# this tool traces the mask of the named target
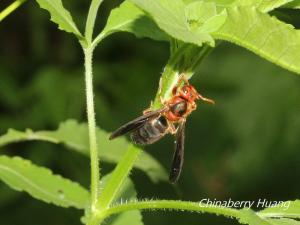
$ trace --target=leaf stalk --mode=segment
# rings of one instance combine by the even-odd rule
[[[14,11],[23,4],[26,0],[16,0],[2,11],[0,13],[0,23],[3,20]]]

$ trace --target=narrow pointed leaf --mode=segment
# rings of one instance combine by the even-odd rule
[[[41,8],[45,9],[49,12],[51,17],[51,21],[52,21],[58,25],[59,29],[75,34],[78,38],[82,39],[82,36],[71,16],[70,12],[64,8],[64,7],[61,0],[37,0],[37,1]]]
[[[89,194],[87,190],[82,187],[78,184],[69,180],[58,175],[54,175],[49,169],[37,166],[33,164],[28,160],[23,159],[19,157],[15,157],[11,158],[6,156],[0,156],[0,179],[12,188],[19,191],[25,191],[33,197],[48,203],[52,203],[58,206],[65,207],[75,207],[81,209],[85,208],[87,206],[89,199]]]

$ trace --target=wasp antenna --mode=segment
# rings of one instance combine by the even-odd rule
[[[211,99],[204,97],[200,94],[198,92],[198,98],[202,100],[203,101],[207,102],[211,104],[215,104],[215,101]]]

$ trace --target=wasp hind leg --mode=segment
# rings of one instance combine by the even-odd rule
[[[178,127],[177,129],[174,124],[170,122],[169,123],[169,132],[173,135],[177,133],[177,131]]]

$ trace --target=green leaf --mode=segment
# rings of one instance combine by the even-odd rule
[[[68,10],[65,9],[63,5],[61,0],[37,0],[37,1],[41,8],[45,9],[49,12],[51,17],[51,21],[52,21],[58,25],[58,28],[67,32],[75,34],[79,39],[83,38],[81,34],[73,20],[71,15]]]
[[[282,219],[267,219],[268,222],[272,225],[300,225],[300,221],[298,221],[290,219],[284,218],[280,218]]]
[[[290,201],[284,202],[275,207],[270,207],[263,210],[259,212],[259,216],[260,215],[263,217],[283,217],[296,218],[300,219],[300,200],[296,200],[294,201]]]
[[[298,221],[286,218],[282,218],[280,217],[288,216],[288,214],[281,214],[282,210],[283,211],[287,209],[284,207],[276,206],[278,207],[270,207],[258,213],[256,213],[250,209],[244,209],[240,210],[240,218],[239,222],[243,224],[256,225],[300,225],[300,222]],[[296,208],[294,208],[294,210],[298,210],[299,213],[299,203],[298,201]],[[279,212],[275,210],[272,209],[279,209]],[[261,213],[265,211],[267,211],[268,213]],[[269,213],[270,209],[273,213]],[[292,208],[294,207],[296,206],[292,206]]]
[[[268,12],[276,8],[278,8],[294,0],[236,0],[233,5],[234,6],[251,6],[256,8],[263,12]]]
[[[123,31],[130,32],[134,34],[138,37],[147,37],[151,38],[155,40],[163,41],[167,41],[169,38],[150,18],[145,15],[145,13],[133,4],[127,1],[125,1],[118,7],[112,10],[109,17],[106,25],[104,29],[101,33],[102,39],[107,36],[111,34],[116,32]]]
[[[244,209],[240,210],[240,218],[239,222],[243,224],[256,225],[271,225],[271,224],[262,218],[258,216],[255,212],[250,209]]]
[[[33,164],[28,160],[23,159],[19,157],[15,157],[11,158],[6,156],[0,156],[0,179],[4,181],[8,185],[12,188],[19,191],[24,191],[32,196],[37,199],[60,206],[65,207],[75,207],[81,209],[85,208],[87,206],[89,199],[89,194],[87,190],[82,187],[78,184],[69,180],[58,175],[54,175],[50,170],[42,167],[39,167]]]
[[[183,0],[185,4],[187,4],[195,2],[200,2],[202,1],[208,3],[214,3],[217,7],[221,7],[222,8],[227,7],[233,5],[235,1],[238,1],[236,0]]]
[[[224,10],[219,14],[218,14],[216,6],[214,3],[206,3],[202,1],[197,1],[199,2],[194,2],[186,6],[185,11],[186,18],[189,24],[190,29],[193,30],[197,31],[201,33],[210,33],[215,31],[219,29],[224,23],[227,17],[227,15],[226,10]]]
[[[291,3],[286,4],[283,6],[281,7],[286,8],[300,9],[300,0],[295,0],[293,1],[289,2]]]
[[[246,48],[266,59],[282,67],[299,74],[300,72],[300,32],[294,29],[292,25],[285,24],[274,17],[272,17],[259,11],[253,7],[229,7],[227,11],[228,16],[226,21],[222,27],[217,31],[213,33],[213,38],[229,41]]]
[[[197,29],[195,30],[191,30],[187,21],[185,13],[185,4],[180,0],[157,0],[153,1],[143,0],[129,0],[145,11],[150,15],[159,27],[171,36],[176,39],[185,42],[195,44],[200,46],[204,43],[209,43],[210,45],[214,45],[214,41],[212,37],[208,33],[204,33]]]
[[[41,141],[46,141],[54,143],[61,143],[65,145],[69,148],[87,156],[89,156],[88,128],[86,123],[80,124],[74,120],[69,120],[60,124],[59,128],[55,131],[40,131],[34,132],[28,129],[24,132],[22,132],[10,129],[7,134],[0,137],[0,147],[14,142],[38,140]],[[100,129],[97,129],[97,135],[99,143],[99,153],[102,160],[112,163],[118,163],[119,161],[125,153],[130,143],[125,138],[121,138],[111,141],[108,138],[109,134]],[[146,173],[150,177],[152,181],[156,182],[160,180],[167,180],[167,174],[164,168],[150,155],[147,152],[143,151],[139,159],[135,164],[135,167],[140,169]]]

